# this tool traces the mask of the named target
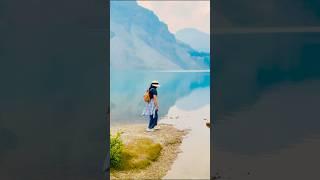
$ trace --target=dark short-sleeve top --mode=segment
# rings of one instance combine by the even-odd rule
[[[157,93],[157,92],[156,88],[151,87],[149,90],[149,93],[150,99],[153,99],[153,96],[158,94]]]

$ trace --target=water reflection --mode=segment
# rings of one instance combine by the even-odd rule
[[[163,116],[168,113],[169,108],[173,106],[179,98],[183,97],[189,94],[194,90],[203,87],[209,87],[210,79],[210,72],[166,72],[144,71],[111,71],[111,90],[110,94],[111,104],[111,124],[122,123],[129,123],[146,122],[146,120],[140,116],[144,105],[143,98],[143,94],[150,84],[151,80],[158,80],[162,86],[158,90],[159,102],[160,106],[159,111],[159,116]]]
[[[196,110],[208,104],[210,104],[210,88],[208,87],[204,88],[199,88],[192,91],[187,97],[181,98],[177,101],[175,105],[180,109],[185,111]]]
[[[184,130],[188,129],[189,130],[180,147],[180,152],[172,165],[170,170],[167,173],[164,179],[209,179],[210,175],[210,130],[205,124],[204,119],[210,119],[210,90],[209,86],[204,88],[199,88],[194,90],[188,95],[184,97],[177,100],[175,106],[171,107],[168,113],[168,117],[161,120],[162,123],[173,124],[176,128]],[[193,168],[195,167],[202,167],[200,168]]]

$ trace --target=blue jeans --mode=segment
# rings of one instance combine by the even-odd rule
[[[153,115],[150,115],[149,118],[149,124],[148,128],[150,129],[154,128],[157,124],[158,118],[158,110],[155,110],[155,114],[153,118]]]

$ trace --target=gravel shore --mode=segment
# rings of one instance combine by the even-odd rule
[[[124,125],[111,127],[111,134],[114,134],[119,131],[123,132],[121,136],[122,140],[126,144],[140,138],[148,138],[152,139],[156,143],[160,143],[162,147],[161,153],[157,160],[152,163],[147,167],[143,169],[137,169],[122,171],[112,170],[110,174],[110,179],[122,179],[120,180],[129,179],[160,179],[166,175],[177,156],[180,151],[179,147],[181,143],[183,138],[188,132],[188,130],[180,130],[176,128],[172,125],[166,124],[159,124],[160,129],[153,132],[146,132],[145,130],[147,126],[146,124],[131,124],[129,125]]]

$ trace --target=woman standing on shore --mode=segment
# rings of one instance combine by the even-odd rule
[[[157,127],[158,115],[159,104],[158,103],[158,97],[157,88],[161,86],[160,85],[158,81],[152,81],[152,82],[148,90],[149,98],[150,98],[149,102],[147,102],[146,106],[142,114],[149,117],[149,124],[147,129],[145,130],[149,132],[155,131],[153,130],[155,129],[159,129],[159,127]]]

